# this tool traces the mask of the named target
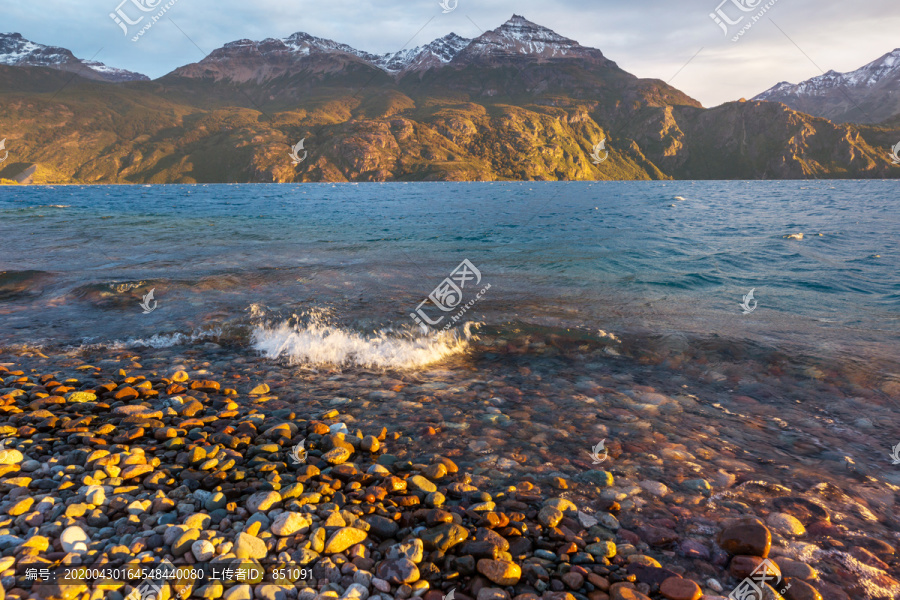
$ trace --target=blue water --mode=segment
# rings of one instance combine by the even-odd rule
[[[523,323],[623,334],[686,334],[755,342],[793,351],[876,358],[897,356],[900,326],[900,209],[897,182],[885,181],[767,182],[441,183],[0,187],[0,300],[0,344],[76,345],[239,328],[253,314],[284,315],[322,309],[347,328],[411,326],[409,314],[464,258],[476,265],[491,288],[465,316],[492,324]],[[157,309],[145,315],[138,303],[153,288]],[[758,307],[744,315],[740,305],[751,288]],[[784,239],[800,231],[804,240]]]

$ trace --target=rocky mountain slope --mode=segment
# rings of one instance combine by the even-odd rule
[[[797,84],[782,82],[753,99],[780,102],[796,110],[837,122],[878,123],[900,114],[900,47],[853,72],[843,73],[832,71]]]
[[[771,102],[737,102],[710,109],[662,81],[638,78],[622,70],[597,49],[588,48],[515,15],[505,24],[470,41],[451,35],[406,53],[374,56],[339,43],[299,33],[282,40],[236,41],[154,82],[109,83],[77,77],[64,87],[60,72],[43,67],[0,67],[0,128],[11,156],[0,167],[0,179],[11,179],[35,164],[35,182],[135,183],[450,180],[726,179],[731,178],[899,177],[900,169],[889,161],[887,148],[900,141],[898,125],[878,127],[838,125]],[[305,158],[295,166],[289,150],[303,139]],[[605,147],[591,157],[601,140]]]
[[[0,65],[4,65],[24,67],[45,67],[75,73],[84,78],[113,82],[138,81],[149,81],[148,77],[142,74],[112,67],[96,61],[78,59],[68,49],[52,46],[48,46],[29,41],[17,33],[0,33]]]

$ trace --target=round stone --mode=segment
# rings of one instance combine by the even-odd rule
[[[22,453],[17,450],[13,449],[2,449],[0,452],[0,464],[5,465],[10,465],[17,464],[23,461],[24,457]]]
[[[196,540],[191,546],[191,552],[198,562],[205,562],[210,560],[215,554],[215,548],[211,542],[207,540]]]
[[[324,553],[329,554],[339,553],[354,545],[363,541],[368,537],[365,531],[352,527],[343,527],[332,534],[325,544]]]
[[[365,451],[373,453],[378,451],[381,445],[379,440],[375,437],[370,435],[363,438],[360,444],[361,449]]]
[[[414,489],[430,493],[437,491],[436,485],[421,475],[414,475],[407,480],[408,485]]]
[[[794,517],[785,513],[776,513],[770,514],[767,518],[767,524],[777,532],[783,535],[793,537],[802,536],[807,532],[801,521]]]
[[[64,552],[85,553],[88,549],[88,545],[90,541],[84,530],[77,526],[70,526],[63,531],[60,538],[60,542]]]
[[[660,592],[667,600],[699,600],[703,595],[702,590],[698,584],[690,580],[679,577],[671,577],[663,581],[660,587]]]
[[[299,513],[291,512],[283,512],[276,517],[271,526],[271,532],[278,536],[290,536],[305,528],[309,528],[312,523],[309,518]]]
[[[510,586],[514,585],[518,582],[522,575],[521,568],[515,563],[503,560],[481,559],[476,564],[477,571],[496,584],[503,586]]]
[[[728,526],[719,533],[718,540],[720,546],[727,552],[733,555],[748,555],[766,558],[771,548],[772,539],[771,532],[760,520],[753,518],[740,520]]]
[[[397,585],[414,582],[418,580],[420,576],[419,570],[415,563],[406,558],[398,558],[396,559],[387,559],[381,562],[376,571],[377,577],[384,580]]]
[[[539,511],[538,518],[539,522],[546,527],[551,528],[555,528],[563,518],[563,512],[556,508],[551,506],[545,506]]]
[[[242,532],[237,536],[233,550],[237,558],[251,558],[260,559],[265,558],[267,551],[265,542],[261,539],[251,535]]]
[[[282,499],[279,493],[275,491],[263,491],[252,494],[246,501],[246,509],[252,513],[264,512],[269,510],[282,500]]]

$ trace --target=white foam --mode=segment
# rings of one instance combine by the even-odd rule
[[[472,324],[467,323],[462,330],[441,331],[427,330],[412,330],[403,332],[387,329],[366,334],[326,323],[322,319],[314,317],[304,323],[283,322],[274,326],[266,324],[257,326],[252,335],[253,347],[269,359],[285,359],[289,364],[319,367],[333,367],[356,366],[370,368],[410,370],[421,368],[465,351],[473,338]]]

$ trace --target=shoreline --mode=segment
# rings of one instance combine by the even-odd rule
[[[464,386],[450,378],[443,384],[444,365],[417,374],[292,368],[213,348],[94,352],[83,356],[0,356],[4,416],[0,428],[10,448],[0,485],[9,493],[0,510],[20,542],[6,539],[0,573],[8,597],[29,597],[20,578],[10,587],[10,569],[23,570],[28,562],[66,561],[62,532],[75,524],[84,531],[96,556],[79,557],[85,567],[167,558],[176,566],[213,562],[270,561],[312,569],[316,584],[212,582],[169,590],[169,597],[326,599],[409,598],[440,600],[451,588],[461,600],[593,600],[673,597],[672,588],[705,593],[706,600],[724,597],[768,553],[792,582],[791,600],[809,585],[828,598],[864,598],[860,581],[843,581],[860,565],[868,569],[867,589],[900,589],[888,575],[898,562],[882,524],[897,527],[896,501],[883,486],[878,494],[862,468],[832,473],[836,488],[816,465],[818,429],[792,443],[792,451],[805,454],[789,472],[772,465],[764,449],[714,437],[734,419],[746,420],[748,434],[766,440],[768,423],[793,420],[790,408],[741,396],[727,405],[687,393],[667,394],[642,376],[593,356],[592,380],[570,381],[570,392],[534,379],[527,361]],[[92,594],[82,585],[40,586],[39,597],[70,600]],[[849,477],[870,491],[847,506],[836,491]],[[398,526],[391,535],[358,522],[379,514]],[[604,437],[609,460],[596,466],[587,451]],[[122,582],[108,582],[111,600],[121,600],[133,590]],[[742,546],[736,535],[771,539],[771,548]],[[302,439],[309,454],[304,464],[294,464],[289,453]],[[494,349],[501,363],[522,356],[523,347]],[[336,552],[326,548],[342,530],[352,543]],[[481,370],[462,357],[453,365],[470,377]],[[434,543],[464,536],[443,550]],[[871,404],[869,417],[891,406]],[[866,511],[876,516],[878,527],[865,519]],[[719,429],[712,427],[711,414],[719,414]],[[861,543],[856,532],[870,530]]]

